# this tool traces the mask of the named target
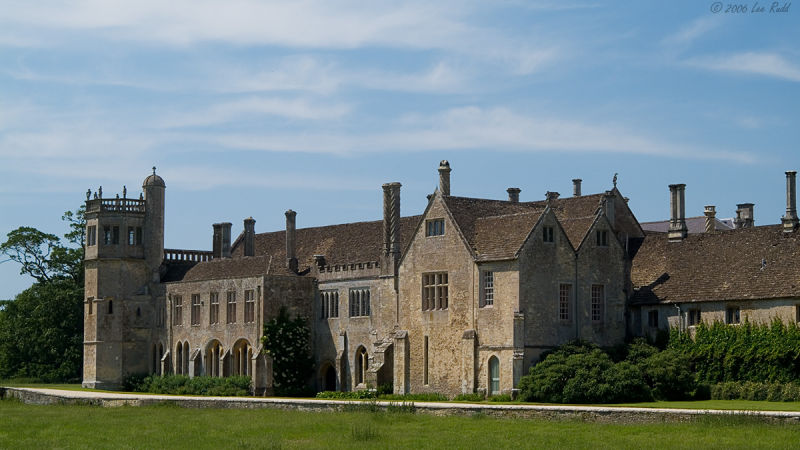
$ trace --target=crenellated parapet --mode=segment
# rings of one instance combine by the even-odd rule
[[[317,268],[318,278],[323,281],[358,278],[373,277],[380,276],[380,261],[367,261],[363,262],[325,265]]]

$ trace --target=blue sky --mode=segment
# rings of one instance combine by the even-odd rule
[[[619,186],[641,222],[668,217],[668,183],[687,183],[687,216],[702,215],[703,204],[716,204],[719,217],[733,217],[737,203],[755,202],[756,224],[778,223],[785,209],[785,170],[800,170],[800,3],[782,11],[744,14],[712,13],[713,2],[475,1],[268,2],[251,0],[27,1],[3,0],[0,18],[0,236],[24,224],[63,235],[62,212],[80,205],[88,188],[113,196],[126,184],[130,196],[138,196],[142,181],[154,164],[167,183],[166,247],[210,249],[212,222],[232,221],[237,235],[246,216],[254,216],[258,232],[282,229],[285,209],[297,210],[298,227],[380,219],[382,182],[401,181],[403,215],[419,214],[437,183],[436,169],[441,158],[452,162],[452,195],[504,198],[507,186],[520,186],[522,201],[543,199],[547,190],[571,194],[571,178],[583,178],[585,194],[609,190],[614,173],[619,173]],[[30,284],[13,262],[0,263],[0,298],[10,298]]]

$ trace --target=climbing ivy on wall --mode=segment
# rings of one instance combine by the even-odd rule
[[[739,325],[729,325],[718,322],[709,325],[704,323],[699,325],[693,338],[686,333],[681,333],[673,328],[669,342],[669,347],[688,356],[700,382],[713,383],[740,381],[783,383],[800,381],[800,327],[794,323],[787,324],[776,318],[772,323],[754,324],[746,321]]]
[[[313,362],[310,351],[310,330],[306,319],[299,317],[291,318],[289,312],[282,306],[277,316],[265,324],[262,342],[266,353],[272,357],[273,363],[273,384],[276,395],[293,396],[307,395],[312,394],[309,384],[313,368]]]

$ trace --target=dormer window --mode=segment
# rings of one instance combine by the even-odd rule
[[[546,227],[543,227],[543,242],[549,243],[553,243],[554,241],[554,231],[553,227],[548,226],[544,226]]]
[[[427,237],[444,235],[445,231],[444,223],[444,219],[431,219],[426,222],[426,235]]]
[[[597,246],[603,247],[607,247],[608,245],[608,231],[606,230],[598,230],[596,233],[596,240]]]

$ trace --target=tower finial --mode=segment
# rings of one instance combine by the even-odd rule
[[[613,181],[613,187],[616,188],[617,186],[617,179],[618,173],[615,173],[613,177],[612,183]]]
[[[152,167],[153,173],[153,175],[156,175],[156,166],[154,166]]]

